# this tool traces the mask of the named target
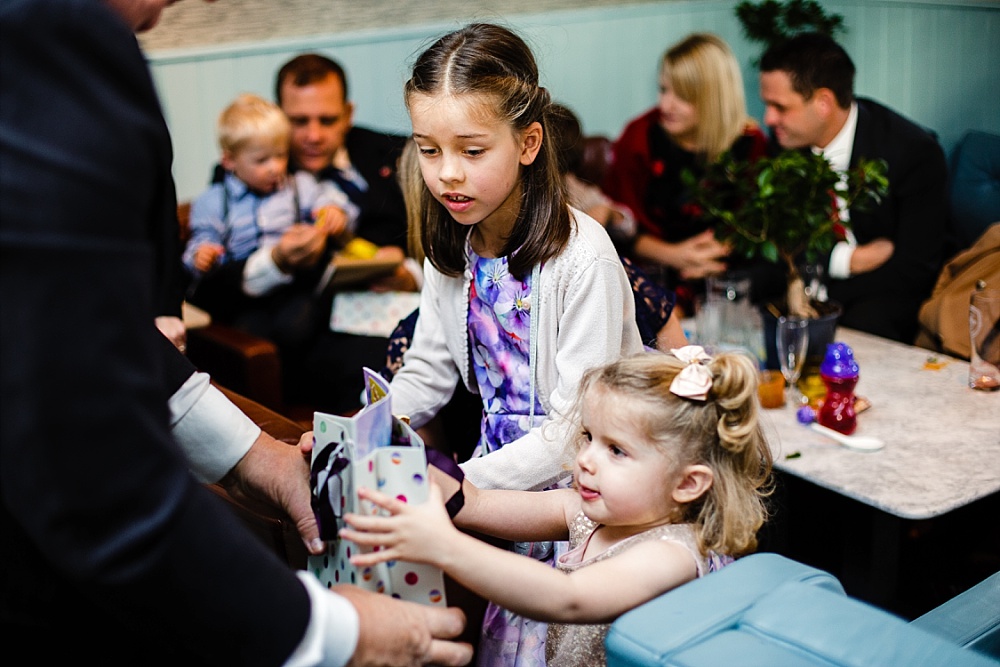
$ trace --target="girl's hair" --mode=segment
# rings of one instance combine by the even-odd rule
[[[702,550],[737,556],[755,550],[757,543],[756,535],[768,515],[764,501],[771,491],[772,456],[759,422],[758,364],[743,353],[727,352],[719,354],[705,364],[712,374],[712,385],[705,400],[686,399],[671,392],[671,383],[687,364],[671,354],[643,352],[585,372],[572,417],[580,419],[585,394],[592,388],[603,389],[627,400],[636,407],[634,414],[647,439],[661,448],[677,466],[704,464],[714,472],[714,480],[710,489],[697,500],[682,508],[681,521],[695,524]]]
[[[271,144],[275,146],[288,146],[291,132],[290,122],[278,106],[258,96],[250,94],[241,94],[219,116],[217,129],[219,146],[226,152],[237,153],[251,143],[262,144]]]
[[[407,248],[409,256],[422,263],[424,256],[421,239],[421,209],[426,191],[426,186],[422,178],[418,160],[418,148],[415,142],[407,141],[401,153],[397,169],[397,179],[403,196],[407,222]]]
[[[738,62],[728,45],[716,35],[705,33],[694,33],[669,48],[663,56],[662,65],[664,73],[668,75],[678,97],[693,105],[698,117],[696,140],[701,154],[708,161],[712,161],[728,149],[743,132],[749,120],[746,110],[742,78]]]
[[[581,123],[575,113],[568,107],[554,102],[552,106],[553,111],[550,117],[552,119],[550,131],[553,135],[557,156],[560,174],[572,174],[576,175],[579,171],[584,159],[584,137]]]
[[[410,78],[403,88],[408,108],[414,95],[476,95],[481,102],[483,111],[520,132],[535,122],[542,124],[542,146],[533,163],[521,168],[522,198],[516,222],[501,254],[508,257],[508,269],[514,276],[523,279],[534,266],[558,254],[568,243],[571,223],[550,130],[551,102],[549,92],[539,85],[538,69],[532,52],[523,40],[511,31],[498,25],[476,23],[441,37],[417,58]],[[446,210],[425,191],[421,197],[422,243],[425,254],[436,268],[447,275],[460,276],[466,265],[465,247],[468,228],[454,223]]]

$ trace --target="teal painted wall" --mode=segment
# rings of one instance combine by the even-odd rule
[[[824,1],[826,9],[843,15],[849,32],[840,39],[858,66],[857,94],[878,99],[936,132],[947,152],[969,128],[1000,133],[1000,3],[980,1],[880,0]],[[449,22],[244,45],[232,45],[147,53],[175,143],[175,175],[180,199],[189,199],[204,189],[212,165],[218,160],[213,127],[218,113],[239,92],[253,92],[272,98],[272,75],[286,59],[304,50],[317,50],[337,59],[347,68],[358,124],[407,133],[408,121],[399,91],[414,57],[432,39],[474,17],[461,17]],[[538,58],[544,83],[555,97],[578,112],[588,133],[616,136],[627,121],[655,103],[658,61],[666,47],[693,31],[713,31],[729,42],[743,65],[749,112],[759,120],[763,111],[757,95],[756,74],[749,65],[759,50],[743,37],[732,9],[735,2],[693,0],[660,2],[613,8],[605,7],[506,17],[505,22],[528,39]]]

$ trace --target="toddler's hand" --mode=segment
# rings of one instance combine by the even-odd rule
[[[391,516],[349,514],[344,516],[345,522],[351,527],[340,530],[340,536],[359,545],[378,548],[370,553],[356,553],[351,558],[352,565],[363,566],[395,560],[403,560],[427,563],[441,567],[449,552],[448,535],[458,534],[445,510],[440,488],[431,483],[429,500],[419,505],[411,505],[371,489],[363,488],[358,490],[359,499],[371,501],[376,506],[389,512]]]
[[[224,252],[224,246],[213,243],[203,243],[194,251],[193,261],[195,269],[203,274],[213,268]]]
[[[346,231],[348,222],[348,216],[344,210],[334,205],[328,205],[317,210],[315,217],[315,226],[320,230],[326,233],[329,238],[338,238]]]

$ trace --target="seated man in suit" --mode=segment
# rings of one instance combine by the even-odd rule
[[[397,163],[408,137],[383,133],[353,125],[353,103],[349,100],[346,74],[338,63],[321,55],[308,53],[296,56],[280,68],[276,78],[276,100],[291,121],[292,129],[290,169],[310,171],[317,179],[334,181],[360,210],[355,234],[379,247],[379,256],[404,259],[395,273],[354,289],[383,293],[414,293],[423,284],[420,263],[405,257],[407,226],[404,199],[397,180]],[[384,364],[389,332],[401,316],[392,319],[388,330],[380,331],[378,326],[359,323],[333,330],[330,312],[319,318],[317,338],[296,362],[298,388],[310,402],[337,413],[360,407],[359,398],[363,386],[361,367],[381,368]],[[335,317],[344,297],[338,293],[332,306]],[[406,306],[403,316],[416,306]]]
[[[929,296],[940,269],[947,225],[947,168],[943,151],[933,136],[913,122],[873,100],[853,96],[855,66],[843,48],[827,36],[806,32],[768,50],[761,58],[760,95],[766,106],[764,119],[781,149],[809,148],[824,154],[838,171],[855,166],[860,159],[884,159],[888,164],[889,193],[879,206],[867,211],[847,210],[854,238],[835,247],[828,260],[828,295],[844,307],[840,324],[911,344],[917,332],[917,313],[922,302]]]

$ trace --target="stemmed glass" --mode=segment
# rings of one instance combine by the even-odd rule
[[[807,350],[809,337],[808,332],[809,319],[799,317],[780,317],[777,322],[776,339],[776,345],[779,358],[781,371],[791,392],[794,405],[799,405],[804,397],[798,389],[796,385],[802,370]]]

